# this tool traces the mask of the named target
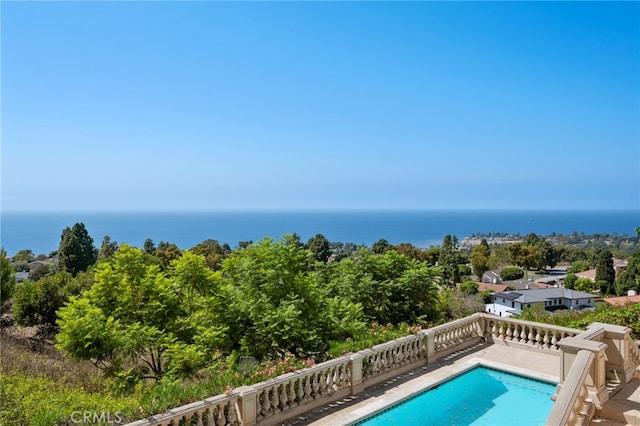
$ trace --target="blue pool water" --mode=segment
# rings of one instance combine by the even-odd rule
[[[410,399],[402,402],[374,416],[359,422],[355,425],[371,426],[380,425],[467,425],[511,426],[544,425],[553,405],[551,397],[555,391],[555,385],[547,382],[539,381],[484,367],[477,367],[463,374],[445,382]]]

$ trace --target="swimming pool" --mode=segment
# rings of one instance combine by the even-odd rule
[[[359,421],[353,426],[404,425],[472,425],[509,426],[544,425],[553,405],[551,398],[555,391],[555,384],[528,378],[486,367],[478,366],[468,371],[365,419]]]

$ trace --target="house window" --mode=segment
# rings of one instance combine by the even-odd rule
[[[511,304],[513,309],[515,306],[513,301]]]

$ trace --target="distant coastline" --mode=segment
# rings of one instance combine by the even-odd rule
[[[305,241],[320,232],[331,241],[350,242],[369,245],[382,238],[393,244],[405,242],[421,247],[439,245],[446,234],[456,235],[460,240],[481,233],[527,234],[532,232],[542,236],[571,233],[632,235],[635,227],[640,226],[640,211],[634,210],[534,211],[512,210],[352,211],[266,211],[174,212],[64,212],[54,213],[18,212],[2,212],[0,219],[0,244],[11,254],[21,249],[31,249],[35,254],[48,253],[58,248],[61,231],[77,222],[84,222],[97,247],[105,235],[118,242],[141,247],[145,239],[150,238],[155,242],[166,241],[185,249],[207,239],[215,239],[234,247],[240,241],[257,241],[267,236],[278,239],[285,233],[296,233]]]

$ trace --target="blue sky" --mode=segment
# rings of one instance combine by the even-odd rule
[[[1,2],[2,38],[2,210],[419,209],[640,209],[640,5],[636,2],[494,2],[191,2]]]

